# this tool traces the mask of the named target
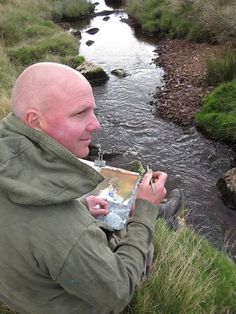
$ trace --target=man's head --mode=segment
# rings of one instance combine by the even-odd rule
[[[69,67],[56,63],[44,62],[35,64],[27,68],[17,79],[12,92],[12,99],[13,113],[23,121],[27,126],[38,130],[51,136],[76,156],[82,158],[88,155],[89,151],[88,147],[93,132],[101,127],[94,113],[94,109],[95,103],[91,87],[87,80],[81,74]]]

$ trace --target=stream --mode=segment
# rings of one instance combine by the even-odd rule
[[[152,60],[157,57],[155,51],[159,41],[153,37],[145,37],[120,20],[128,18],[126,13],[117,4],[116,8],[107,5],[101,0],[96,7],[95,12],[100,12],[104,10],[115,10],[106,20],[102,15],[71,25],[71,27],[80,29],[82,36],[79,52],[88,61],[100,66],[106,71],[110,78],[104,85],[93,87],[97,107],[96,111],[103,128],[94,138],[94,143],[100,144],[104,151],[119,152],[111,160],[107,161],[108,165],[130,169],[133,160],[140,160],[146,167],[147,163],[152,169],[168,172],[167,191],[179,187],[184,191],[187,211],[186,220],[189,225],[203,235],[217,247],[226,251],[236,261],[236,211],[228,208],[224,205],[215,186],[222,173],[230,169],[235,153],[226,145],[207,139],[193,127],[186,129],[158,117],[158,113],[152,104],[153,96],[157,87],[161,87],[164,83],[163,78],[163,69],[155,65]],[[129,75],[123,78],[112,75],[110,70],[123,68]],[[87,30],[95,27],[100,30],[96,34],[90,35]],[[90,47],[85,43],[89,40],[95,41]]]

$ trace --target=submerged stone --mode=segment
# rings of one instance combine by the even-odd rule
[[[126,71],[124,69],[118,68],[119,69],[114,69],[111,71],[111,75],[112,74],[118,77],[126,77],[128,75]]]
[[[97,34],[96,33],[100,30],[97,28],[92,28],[86,31],[86,33],[89,33],[91,35]]]
[[[94,42],[93,40],[88,40],[86,43],[87,46],[90,46],[95,43]]]
[[[68,33],[73,35],[74,36],[79,38],[80,40],[82,37],[80,30],[76,29],[70,28],[68,32]]]

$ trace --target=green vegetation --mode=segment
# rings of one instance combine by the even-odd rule
[[[83,62],[84,58],[78,55],[78,49],[79,43],[77,39],[63,31],[53,22],[63,18],[78,17],[86,15],[93,10],[94,6],[86,0],[81,0],[77,1],[71,0],[52,0],[48,1],[44,0],[10,0],[8,1],[0,0],[0,8],[1,12],[0,19],[0,86],[1,90],[0,97],[0,118],[6,115],[9,111],[11,89],[18,74],[27,66],[36,62],[43,61],[61,62],[75,68]]]
[[[81,1],[73,0],[63,0],[59,1],[53,1],[52,4],[52,15],[54,20],[69,19],[77,18],[82,16],[86,16],[94,10],[94,5],[90,3],[89,4],[87,0],[79,0]]]
[[[235,33],[236,22],[235,18],[236,14],[236,5],[235,0],[229,0],[225,1],[219,0],[158,0],[129,0],[126,8],[128,13],[137,20],[145,31],[152,32],[156,32],[173,37],[186,37],[192,40],[199,41],[205,41],[222,43],[229,42],[236,45],[236,31]]]
[[[22,65],[25,67],[36,62],[45,60],[45,56],[49,54],[53,55],[57,55],[63,57],[70,54],[75,55],[77,52],[77,46],[75,41],[73,37],[67,35],[66,33],[61,31],[54,35],[50,37],[50,42],[47,38],[43,38],[37,41],[32,44],[20,46],[8,49],[8,55],[13,64],[18,65]]]
[[[222,140],[229,142],[236,143],[236,79],[229,83],[225,83],[217,88],[211,93],[203,99],[203,105],[201,110],[196,116],[196,122],[197,126],[211,137],[215,139]]]
[[[227,51],[226,52],[222,58],[216,58],[212,59],[212,58],[207,60],[207,81],[209,85],[213,85],[213,86],[223,82],[227,82],[232,81],[235,77],[236,79],[236,53],[231,50]]]
[[[184,227],[175,233],[168,230],[162,221],[158,221],[156,228],[155,246],[156,254],[155,259],[150,277],[145,281],[141,289],[137,291],[130,305],[125,312],[127,314],[161,314],[166,313],[170,314],[207,313],[235,313],[236,305],[236,265],[226,256],[215,249],[205,240],[186,227]]]

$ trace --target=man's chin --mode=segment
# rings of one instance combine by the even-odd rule
[[[75,156],[79,158],[86,158],[89,154],[89,148],[88,147],[85,149],[81,150],[77,152],[76,152]]]

